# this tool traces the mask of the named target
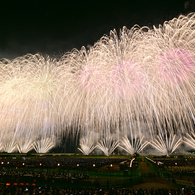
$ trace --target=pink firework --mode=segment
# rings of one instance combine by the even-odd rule
[[[111,85],[113,86],[113,90],[118,93],[121,97],[125,97],[126,98],[136,94],[142,90],[144,85],[144,75],[142,71],[140,66],[136,63],[135,63],[128,61],[122,61],[113,68],[111,72]]]
[[[105,84],[106,84],[104,75],[102,70],[99,68],[95,66],[87,65],[88,66],[84,66],[84,68],[80,71],[79,76],[79,80],[81,84],[85,89],[90,91],[90,92],[102,89]]]
[[[169,82],[176,83],[189,80],[190,77],[194,74],[195,66],[195,60],[192,54],[192,53],[187,50],[181,49],[173,49],[169,51],[164,53],[163,53],[157,63],[157,64],[161,78]]]

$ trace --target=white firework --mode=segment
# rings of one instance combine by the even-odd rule
[[[77,149],[80,151],[85,155],[89,155],[96,147],[95,145],[94,147],[94,141],[93,140],[88,138],[89,137],[83,137],[85,138],[81,138],[80,143],[80,147]]]
[[[17,141],[17,148],[20,154],[21,153],[27,153],[34,149],[33,144],[33,140],[32,139],[28,139],[24,138],[22,139],[21,137],[21,139]]]
[[[117,140],[115,141],[112,136],[108,136],[110,137],[103,139],[105,140],[100,140],[97,144],[97,148],[98,148],[105,154],[103,155],[110,156],[119,145],[119,141]]]
[[[13,153],[17,151],[17,142],[11,141],[10,142],[6,142],[2,147],[2,150],[5,152],[9,153]]]
[[[132,155],[136,153],[140,153],[149,143],[148,141],[143,142],[144,137],[143,135],[140,137],[139,137],[135,135],[135,138],[130,139],[126,136],[121,139],[120,141],[120,145],[119,147],[126,151],[128,154]]]
[[[56,146],[56,138],[52,137],[53,138],[45,137],[47,138],[42,138],[33,143],[33,146],[36,152],[39,153],[46,153],[50,151],[50,150]]]
[[[96,145],[106,155],[110,155],[119,144],[119,139],[122,148],[130,154],[142,151],[150,141],[153,147],[165,154],[172,154],[181,143],[181,135],[187,134],[183,143],[193,145],[194,136],[189,132],[194,132],[195,113],[195,12],[186,16],[182,15],[152,29],[136,25],[129,29],[125,27],[118,33],[113,29],[108,36],[104,36],[88,50],[83,47],[79,50],[74,50],[64,54],[59,60],[38,54],[29,54],[12,60],[0,59],[0,133],[1,137],[0,142],[5,151],[11,152],[17,150],[26,152],[30,150],[30,139],[25,141],[22,138],[30,136],[32,140],[37,140],[33,147],[38,152],[46,152],[56,145],[56,141],[49,137],[54,134],[57,141],[68,135],[72,134],[72,139],[79,134],[77,138],[95,131],[103,139]],[[88,139],[80,141],[80,151],[88,155],[94,148],[93,140]],[[110,133],[117,136],[116,141],[109,137]],[[123,135],[131,135],[130,141]],[[14,147],[17,142],[19,147]]]
[[[174,152],[180,145],[181,143],[182,145],[182,140],[181,136],[180,139],[176,134],[170,133],[169,132],[169,136],[166,132],[163,138],[162,135],[157,135],[157,138],[151,141],[150,144],[151,145],[163,155],[168,155],[168,156]]]
[[[183,142],[187,145],[194,149],[195,149],[195,133],[191,132],[191,136],[188,132],[187,135],[188,136],[184,137],[184,138]]]

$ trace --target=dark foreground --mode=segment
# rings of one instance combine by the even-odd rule
[[[180,195],[185,194],[189,195],[194,194],[194,190],[190,188],[172,189],[158,188],[160,189],[141,189],[143,188],[137,189],[131,189],[125,188],[121,189],[113,188],[109,190],[101,189],[93,189],[95,190],[87,189],[71,189],[51,188],[53,187],[41,189],[37,187],[33,188],[10,187],[1,186],[0,190],[1,192],[0,194],[48,194],[52,194],[71,195],[71,194],[78,195],[82,194],[85,195],[101,195],[105,194],[116,195],[162,195]]]
[[[135,157],[123,156],[99,157],[95,156],[85,157],[76,155],[74,156],[48,156],[16,155],[8,155],[4,154],[0,156],[0,194],[193,194],[195,187],[195,156],[175,156],[167,158],[168,157]]]

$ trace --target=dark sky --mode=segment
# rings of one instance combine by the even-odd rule
[[[124,26],[130,28],[135,24],[151,26],[161,24],[166,20],[169,20],[182,14],[186,14],[194,10],[194,0],[128,0],[114,0],[110,1],[102,0],[97,1],[93,0],[82,1],[70,0],[59,1],[37,0],[30,1],[30,0],[8,0],[0,2],[0,23],[1,27],[0,34],[0,58],[8,58],[12,59],[27,53],[35,53],[39,52],[44,54],[48,54],[52,56],[57,56],[74,48],[80,49],[82,46],[93,45],[104,34],[109,34],[110,30],[114,29],[118,30]]]

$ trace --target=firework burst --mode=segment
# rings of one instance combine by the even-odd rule
[[[191,132],[191,136],[190,134],[187,134],[187,137],[184,137],[184,143],[189,146],[193,149],[195,149],[195,133]]]
[[[136,136],[134,137],[136,138],[130,139],[126,136],[122,138],[120,142],[120,148],[121,148],[126,151],[129,155],[133,155],[137,153],[139,154],[145,147],[149,144],[148,141],[143,142],[144,136],[141,136],[140,138]]]
[[[17,150],[21,152],[27,152],[32,149],[31,141],[37,152],[47,152],[58,143],[63,136],[70,135],[77,138],[81,138],[79,151],[87,155],[95,149],[94,143],[98,141],[97,147],[106,155],[111,155],[121,141],[121,147],[130,154],[142,151],[150,143],[154,148],[164,154],[172,154],[180,144],[182,135],[187,135],[184,139],[184,143],[194,146],[194,135],[190,133],[194,131],[195,123],[195,25],[195,13],[185,16],[181,16],[165,22],[157,28],[140,27],[136,25],[130,29],[124,27],[118,34],[115,29],[111,31],[109,36],[105,35],[88,50],[83,47],[79,50],[74,50],[64,54],[59,60],[38,54],[29,54],[12,60],[0,59],[0,136],[1,149],[10,153]],[[98,135],[96,139],[91,139],[91,131]],[[8,136],[12,134],[12,139]],[[132,139],[127,139],[128,135]]]
[[[169,136],[167,132],[165,135],[165,137],[160,136],[162,135],[157,135],[157,138],[156,139],[151,141],[150,144],[156,149],[164,155],[168,155],[168,156],[174,152],[179,146],[182,142],[182,138],[175,138],[177,137],[176,134],[174,134],[170,133]]]
[[[53,136],[53,138],[51,138],[45,137],[47,138],[42,138],[33,143],[33,146],[36,152],[39,153],[46,153],[50,151],[50,150],[56,146],[56,140]]]
[[[105,140],[100,140],[97,144],[97,148],[98,148],[105,154],[103,155],[110,156],[119,145],[119,141],[117,141],[119,140],[115,141],[112,136],[108,136],[110,137],[103,139]]]
[[[85,155],[89,155],[96,147],[95,145],[94,147],[94,144],[93,140],[92,140],[87,137],[86,138],[82,138],[80,141],[80,147],[77,149],[80,151]]]

